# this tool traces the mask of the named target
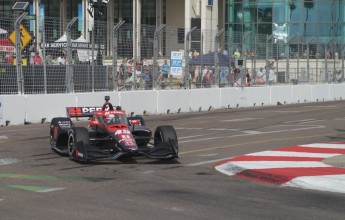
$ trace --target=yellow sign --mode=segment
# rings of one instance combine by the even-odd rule
[[[27,66],[27,59],[23,58],[25,59],[22,59],[22,66]],[[15,67],[16,63],[16,58],[14,58],[13,64]]]
[[[20,26],[20,36],[21,34],[20,38],[21,42],[20,41],[21,47],[21,49],[25,48],[26,45],[31,41],[32,37],[30,34],[21,23]],[[15,46],[16,42],[15,31],[14,31],[10,34],[9,38]]]

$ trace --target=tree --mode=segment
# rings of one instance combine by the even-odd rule
[[[309,10],[313,8],[314,6],[314,1],[312,0],[308,0],[304,1],[304,8],[306,8],[306,17],[304,25],[304,37],[306,34],[306,24],[308,20],[309,16]]]
[[[291,0],[289,1],[290,15],[290,22],[291,20],[292,13],[296,8],[295,0]]]

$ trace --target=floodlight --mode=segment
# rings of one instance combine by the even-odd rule
[[[29,2],[16,2],[12,8],[12,10],[22,11],[26,10],[29,5]]]

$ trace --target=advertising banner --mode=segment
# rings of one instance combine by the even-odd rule
[[[177,51],[172,51],[171,54],[170,67],[171,65],[171,74],[174,76],[181,76],[183,71],[182,66],[183,62],[182,61],[183,56],[183,52]]]

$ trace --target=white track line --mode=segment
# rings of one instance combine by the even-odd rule
[[[51,192],[66,189],[64,188],[48,188],[50,189],[46,189],[37,191],[37,192],[42,193]]]
[[[323,148],[338,149],[345,149],[345,144],[335,144],[319,143],[315,143],[315,144],[299,145],[299,146],[303,147],[318,148]]]
[[[6,136],[0,136],[0,140],[8,139],[8,137]]]
[[[274,156],[293,157],[302,157],[319,158],[327,158],[342,155],[340,154],[335,154],[317,153],[311,153],[297,152],[279,151],[261,151],[263,152],[258,152],[254,153],[246,154],[246,156]]]
[[[236,119],[222,120],[222,122],[239,122],[244,121],[257,120],[261,120],[265,118],[239,118],[241,119]]]
[[[20,160],[13,158],[4,158],[0,159],[0,165],[5,165],[12,164],[20,162]]]

